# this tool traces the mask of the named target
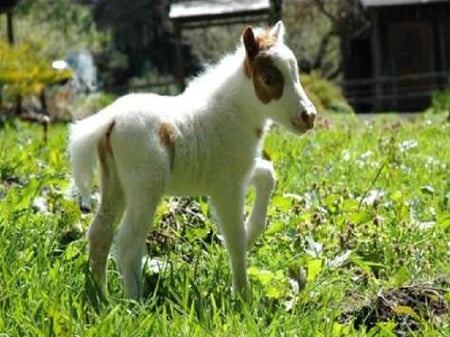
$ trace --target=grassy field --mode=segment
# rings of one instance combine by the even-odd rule
[[[269,210],[269,225],[267,231],[248,255],[252,300],[248,305],[232,301],[230,271],[226,252],[219,240],[205,200],[168,198],[160,207],[155,227],[148,239],[149,255],[145,266],[146,300],[138,303],[124,300],[119,276],[113,257],[109,266],[109,295],[105,298],[98,296],[92,285],[87,262],[85,232],[93,214],[82,214],[74,201],[66,199],[64,193],[70,178],[66,149],[67,125],[51,125],[48,144],[43,143],[41,126],[18,123],[0,130],[0,336],[259,336],[450,336],[448,307],[450,303],[450,127],[443,116],[420,116],[412,123],[393,116],[366,121],[340,116],[321,122],[315,131],[300,139],[274,128],[266,141],[266,151],[275,164],[279,182]],[[250,192],[248,203],[250,208],[252,196]]]

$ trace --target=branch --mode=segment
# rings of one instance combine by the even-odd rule
[[[330,40],[333,35],[336,35],[336,31],[332,27],[322,38],[320,42],[319,48],[316,56],[312,66],[313,69],[317,69],[322,67],[323,60],[327,51]]]
[[[334,27],[336,27],[338,23],[338,18],[329,11],[326,8],[325,4],[325,0],[313,0],[316,5],[321,13],[325,15],[328,19],[329,18],[332,23]]]
[[[341,74],[342,70],[342,62],[339,62],[335,69],[325,76],[326,79],[329,80],[333,80],[335,79]]]

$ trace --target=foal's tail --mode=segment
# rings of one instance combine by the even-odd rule
[[[81,121],[71,124],[69,140],[69,152],[73,178],[73,182],[76,186],[70,186],[72,195],[77,188],[81,196],[83,206],[90,207],[90,189],[97,157],[97,147],[102,137],[108,132],[108,128],[113,124],[114,113],[108,113],[108,107],[106,109]]]

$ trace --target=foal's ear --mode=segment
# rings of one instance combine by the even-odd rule
[[[247,55],[249,59],[253,59],[258,54],[259,50],[259,46],[256,40],[253,29],[251,26],[247,26],[244,31],[243,34],[243,40]]]
[[[285,31],[285,27],[282,21],[280,20],[274,25],[270,31],[270,35],[271,35],[278,41],[282,42],[284,41]]]

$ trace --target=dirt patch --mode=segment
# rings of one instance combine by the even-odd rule
[[[390,321],[395,323],[394,333],[399,336],[409,336],[412,331],[417,331],[422,323],[435,324],[439,324],[444,322],[448,318],[449,306],[445,297],[449,291],[448,282],[441,282],[438,286],[424,285],[416,285],[390,289],[386,291],[380,291],[375,297],[368,300],[366,304],[346,312],[341,317],[344,322],[353,322],[354,327],[359,330],[365,326],[368,331],[381,322],[386,322]]]

